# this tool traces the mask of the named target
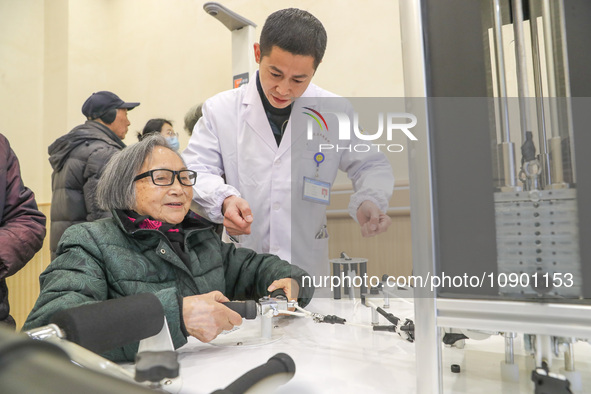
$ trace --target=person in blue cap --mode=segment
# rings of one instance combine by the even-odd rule
[[[98,207],[95,197],[95,189],[103,169],[111,157],[126,146],[123,141],[130,125],[127,112],[141,104],[137,102],[125,102],[112,92],[100,91],[91,95],[82,105],[82,113],[87,119],[85,123],[75,127],[67,134],[59,138],[48,147],[49,160],[53,170],[52,179],[52,201],[50,217],[50,244],[51,256],[53,261],[59,240],[66,229],[74,224],[111,216],[110,212],[104,211]]]

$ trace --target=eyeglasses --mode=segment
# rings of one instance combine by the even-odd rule
[[[173,184],[175,175],[179,181],[181,185],[187,186],[191,186],[195,185],[196,181],[197,173],[191,170],[185,170],[175,171],[167,169],[155,169],[143,173],[138,175],[134,178],[134,182],[147,177],[150,176],[154,185],[161,186],[169,186]]]
[[[165,134],[165,137],[174,138],[172,137],[177,137],[178,135],[179,134],[173,131],[170,131]]]

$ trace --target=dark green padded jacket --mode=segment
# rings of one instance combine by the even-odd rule
[[[72,226],[66,230],[58,246],[57,257],[40,276],[41,293],[22,330],[28,330],[48,324],[53,314],[60,310],[84,304],[148,292],[156,294],[163,306],[175,349],[188,342],[181,326],[181,307],[182,297],[206,293],[216,290],[220,291],[231,300],[257,299],[268,294],[266,289],[276,279],[291,277],[302,283],[301,277],[308,274],[298,267],[269,254],[258,254],[249,249],[237,248],[232,244],[222,242],[209,224],[195,219],[197,215],[190,212],[183,223],[185,234],[185,245],[190,261],[188,266],[178,257],[166,236],[158,230],[144,229],[127,230],[116,212],[113,217]],[[139,347],[137,343],[102,355],[114,361],[133,361]],[[314,289],[300,289],[299,304],[306,306],[309,302]]]

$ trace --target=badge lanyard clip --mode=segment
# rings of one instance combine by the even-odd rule
[[[321,163],[325,160],[325,157],[323,153],[319,152],[317,152],[314,156],[314,160],[316,163],[316,169],[315,178],[318,178],[319,176],[319,167]]]

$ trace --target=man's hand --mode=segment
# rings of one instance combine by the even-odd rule
[[[217,337],[223,330],[230,330],[235,326],[242,324],[242,317],[236,312],[222,305],[230,300],[217,290],[206,294],[184,297],[183,300],[183,320],[188,333],[203,342],[209,342]]]
[[[372,202],[366,199],[359,207],[357,211],[357,219],[361,227],[361,232],[363,237],[370,237],[386,231],[391,224],[391,220],[389,216],[381,212],[377,206]]]
[[[283,289],[287,297],[287,301],[297,301],[299,293],[299,286],[296,280],[289,278],[285,278],[276,280],[268,287],[267,291],[270,293],[277,289]],[[296,308],[289,308],[290,311],[294,311]]]
[[[271,293],[275,290],[279,289],[283,289],[289,301],[296,300],[298,299],[299,291],[299,286],[296,280],[294,280],[291,278],[285,278],[276,280],[268,287],[267,292]]]
[[[237,196],[229,196],[224,201],[222,207],[222,212],[224,216],[223,224],[226,228],[228,234],[234,236],[234,235],[251,234],[251,225],[253,218],[249,205],[247,201]]]

